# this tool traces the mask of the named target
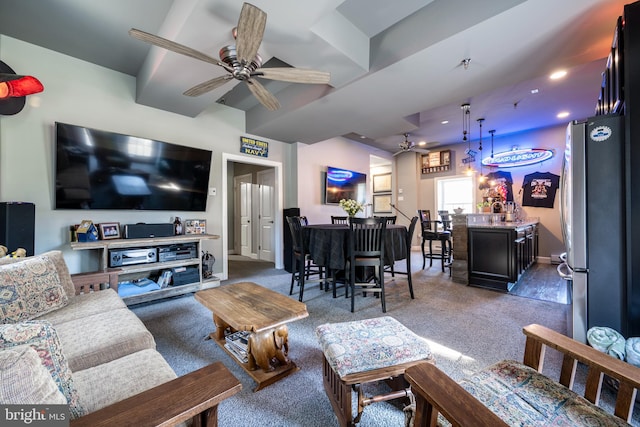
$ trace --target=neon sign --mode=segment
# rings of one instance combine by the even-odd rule
[[[533,149],[528,149],[514,150],[495,154],[493,157],[487,157],[482,160],[482,164],[487,166],[508,168],[509,167],[515,167],[529,165],[541,162],[550,159],[554,156],[553,150],[535,148]]]

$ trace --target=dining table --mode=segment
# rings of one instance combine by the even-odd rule
[[[316,265],[321,266],[333,271],[344,270],[348,254],[349,225],[341,224],[313,224],[303,226],[304,243],[309,253],[310,257]],[[384,239],[384,265],[393,265],[395,261],[406,259],[408,255],[407,234],[407,227],[399,224],[387,224]]]

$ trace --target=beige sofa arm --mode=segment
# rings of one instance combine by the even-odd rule
[[[242,388],[241,384],[220,361],[207,366],[87,415],[70,422],[70,427],[93,427],[134,426],[138,427],[149,426],[173,426],[193,418],[193,427],[210,427],[217,426],[217,408],[219,403],[239,392]]]
[[[75,288],[75,294],[78,295],[84,293],[88,293],[92,291],[101,291],[101,284],[108,284],[110,288],[114,289],[117,293],[118,287],[118,276],[122,269],[108,269],[106,270],[93,272],[73,274],[71,278]]]

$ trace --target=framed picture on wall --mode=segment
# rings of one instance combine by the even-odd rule
[[[189,235],[192,234],[206,234],[206,220],[202,219],[186,219],[185,222],[185,234]]]
[[[373,213],[390,213],[392,212],[390,204],[392,203],[391,194],[381,194],[377,195],[373,195]]]
[[[391,192],[392,188],[391,177],[391,173],[384,173],[386,174],[373,175],[373,193],[384,193]]]

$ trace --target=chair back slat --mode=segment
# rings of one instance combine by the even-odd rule
[[[349,221],[348,216],[331,216],[331,223],[334,224],[343,224],[348,225]]]
[[[384,246],[383,241],[387,223],[384,217],[378,218],[352,218],[350,222],[350,248],[355,257],[383,257]]]

